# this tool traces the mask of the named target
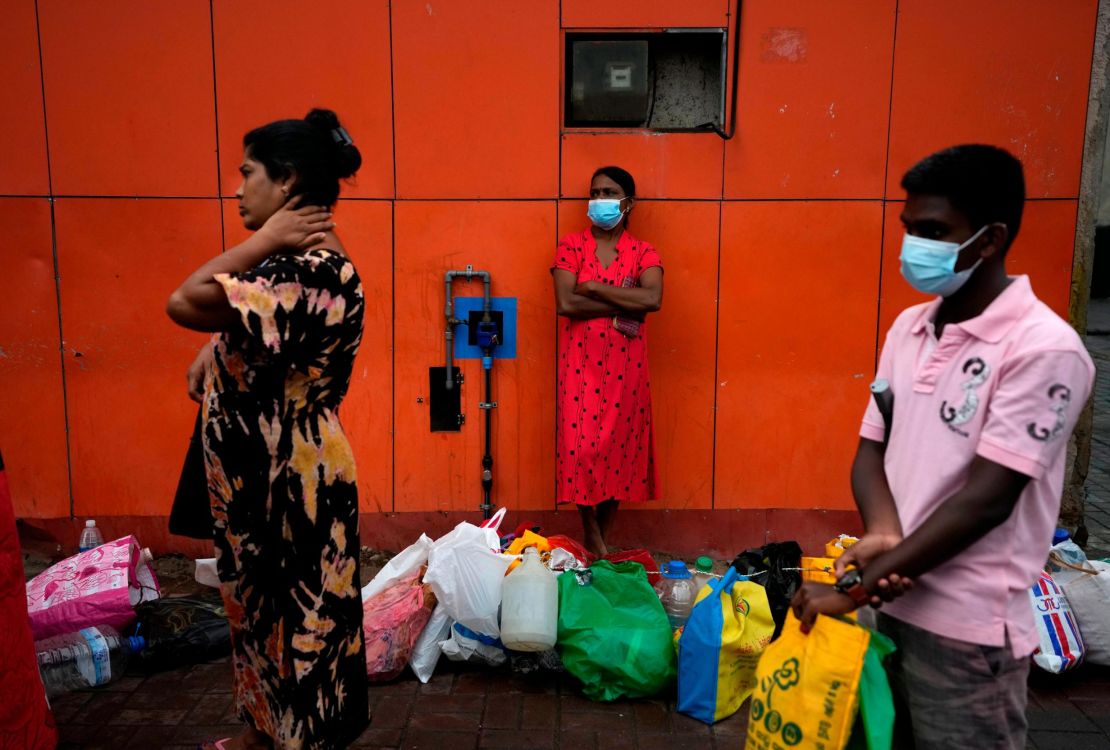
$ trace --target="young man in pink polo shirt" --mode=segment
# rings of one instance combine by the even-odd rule
[[[901,256],[903,276],[914,288],[939,297],[903,311],[886,334],[874,388],[893,397],[881,410],[876,395],[865,412],[851,478],[853,492],[867,531],[839,562],[837,586],[805,584],[792,604],[805,628],[820,614],[843,614],[878,596],[903,593],[881,611],[877,626],[899,646],[888,666],[898,710],[896,747],[939,748],[1025,748],[1027,659],[1038,643],[1027,592],[1045,563],[1059,511],[1067,441],[1092,388],[1094,368],[1079,335],[1035,296],[1027,276],[1008,276],[1005,256],[1020,227],[1025,184],[1019,160],[992,146],[963,145],[932,154],[909,170],[900,183],[908,195],[901,217],[905,230]]]

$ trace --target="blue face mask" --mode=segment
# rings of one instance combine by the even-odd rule
[[[624,214],[620,207],[621,199],[595,199],[589,201],[587,214],[592,223],[601,229],[608,230],[612,229],[619,224]]]
[[[963,244],[934,240],[913,236],[908,233],[904,236],[900,258],[902,275],[911,286],[922,293],[946,297],[954,293],[963,286],[982,261],[982,257],[970,267],[958,272],[954,270],[959,253],[983,234],[988,227],[985,225]]]

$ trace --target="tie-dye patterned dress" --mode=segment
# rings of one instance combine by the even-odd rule
[[[242,720],[273,738],[278,748],[345,748],[369,723],[359,575],[358,510],[354,459],[336,412],[348,386],[363,327],[364,301],[361,282],[350,260],[338,253],[316,249],[301,255],[277,255],[247,273],[217,275],[231,304],[241,315],[241,325],[213,337],[215,363],[206,380],[204,415],[205,459],[216,532],[216,549],[222,594],[231,626],[237,709]]]

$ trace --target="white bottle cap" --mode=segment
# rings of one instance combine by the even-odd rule
[[[96,523],[94,519],[90,519],[86,521],[86,528],[96,527]]]

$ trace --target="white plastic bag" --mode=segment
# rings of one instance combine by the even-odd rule
[[[1071,538],[1052,546],[1050,550],[1045,569],[1059,586],[1063,587],[1070,581],[1083,574],[1083,570],[1089,567],[1086,554]]]
[[[215,588],[219,588],[220,586],[217,569],[217,562],[216,558],[203,558],[195,560],[196,567],[195,572],[195,579],[198,583]]]
[[[433,545],[433,541],[425,534],[421,534],[420,538],[414,543],[393,557],[362,590],[362,600],[366,601],[383,591],[396,581],[410,577],[418,572],[428,561],[429,552]]]
[[[480,528],[463,521],[453,530],[434,542],[429,554],[427,570],[424,579],[432,588],[440,604],[451,619],[479,635],[497,639],[500,634],[498,618],[502,581],[512,558],[495,550],[499,548],[499,539],[495,528]]]
[[[449,637],[440,643],[443,655],[453,661],[467,661],[483,663],[493,666],[500,666],[506,662],[507,656],[503,646],[499,639],[495,639],[488,636],[478,634],[455,622],[451,627]]]
[[[1090,573],[1078,573],[1062,586],[1081,631],[1085,650],[1084,659],[1096,665],[1110,666],[1110,564],[1099,560],[1090,560],[1086,565],[1092,569]]]
[[[1048,572],[1042,572],[1037,581],[1030,589],[1029,594],[1040,645],[1033,654],[1033,663],[1052,674],[1059,674],[1080,664],[1084,657],[1084,642],[1066,596]]]
[[[437,604],[431,617],[414,645],[409,662],[412,671],[422,683],[427,683],[431,678],[442,651],[440,643],[447,638],[452,624],[450,618],[442,604]]]

